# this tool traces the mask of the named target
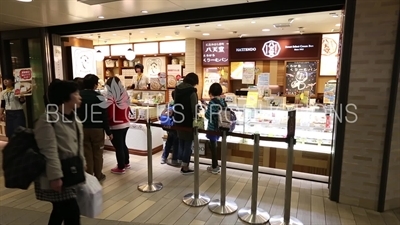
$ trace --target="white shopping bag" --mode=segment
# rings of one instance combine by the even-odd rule
[[[94,218],[99,215],[102,211],[103,200],[102,195],[102,187],[97,178],[87,173],[85,173],[86,181],[85,183],[78,186],[77,191],[77,200],[80,210],[81,215],[91,218]]]

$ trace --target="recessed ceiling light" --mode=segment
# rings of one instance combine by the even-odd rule
[[[99,19],[104,19],[106,17],[102,16],[98,16]]]
[[[113,34],[113,36],[116,36],[118,34]]]
[[[185,26],[186,29],[190,29],[190,26]]]
[[[217,26],[222,26],[222,24],[218,24]]]
[[[203,33],[203,36],[209,36],[211,34],[207,33]]]
[[[149,12],[146,10],[143,10],[140,12],[145,14]]]
[[[34,0],[18,0],[16,1],[23,2],[32,2]]]
[[[144,31],[140,31],[140,33],[146,33]]]
[[[252,20],[254,21],[251,21],[252,24],[256,23],[256,21]]]
[[[269,29],[262,29],[263,32],[269,32],[271,30]]]
[[[337,24],[334,26],[340,27],[341,25],[342,24]]]

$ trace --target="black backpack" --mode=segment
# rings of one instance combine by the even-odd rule
[[[6,188],[15,188],[20,189],[27,190],[32,182],[42,174],[45,170],[46,165],[46,161],[45,156],[40,153],[35,138],[34,134],[32,129],[22,127],[18,127],[13,136],[9,140],[8,144],[4,147],[3,151],[3,166],[5,185]]]

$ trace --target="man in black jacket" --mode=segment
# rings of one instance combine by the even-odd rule
[[[83,87],[84,89],[79,92],[82,98],[82,103],[80,107],[77,111],[79,117],[83,123],[84,133],[84,150],[87,166],[86,172],[95,176],[100,181],[104,180],[106,176],[102,173],[103,163],[103,150],[105,136],[104,135],[104,131],[111,140],[113,138],[109,126],[106,108],[101,108],[102,97],[101,99],[101,94],[95,91],[98,86],[99,78],[95,75],[89,74],[85,76],[83,83]]]

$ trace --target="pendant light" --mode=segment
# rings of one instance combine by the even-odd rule
[[[131,49],[133,48],[129,48],[126,53],[125,56],[126,59],[130,61],[134,60],[136,56],[135,52]],[[131,32],[130,34],[129,32],[129,44],[130,42]]]
[[[99,50],[97,50],[95,56],[95,60],[98,61],[103,61],[104,59],[104,54]],[[98,37],[98,45],[100,42],[100,34]]]

